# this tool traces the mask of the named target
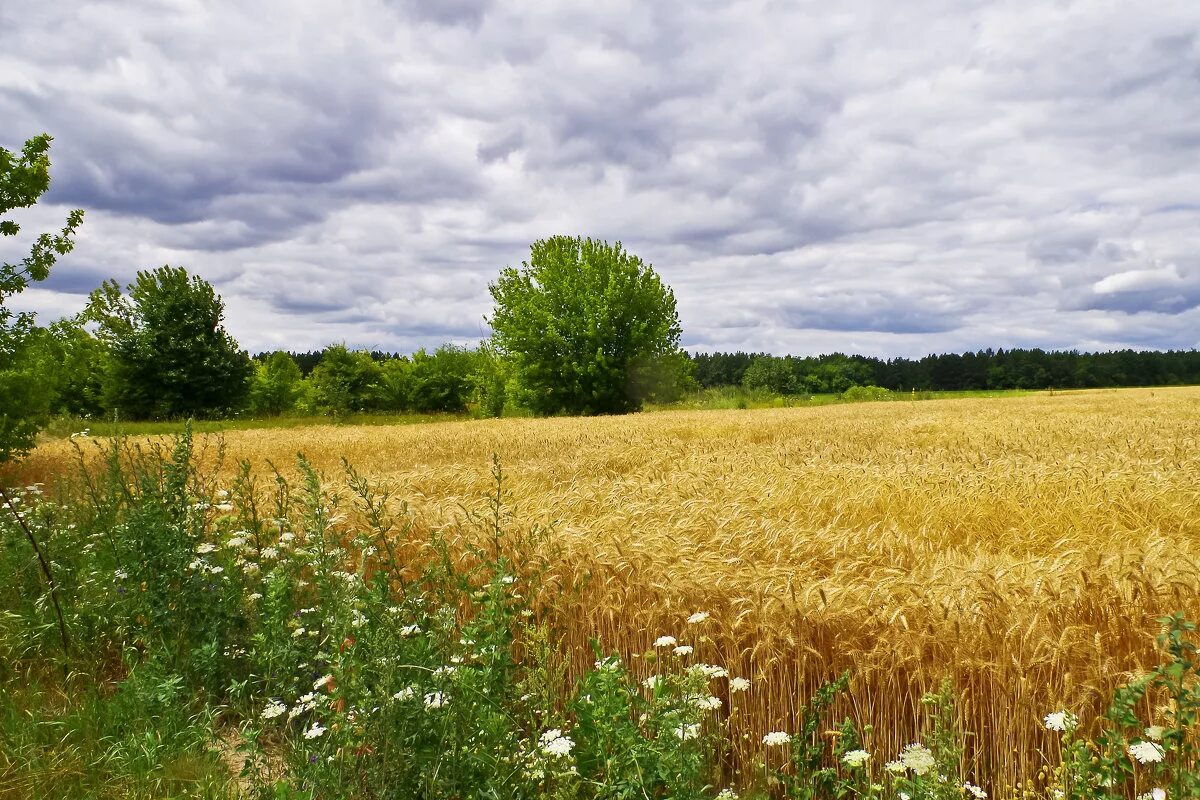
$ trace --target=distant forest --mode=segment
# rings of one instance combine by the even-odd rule
[[[1032,349],[989,350],[974,352],[928,355],[919,359],[894,358],[890,359],[835,353],[812,357],[776,356],[767,353],[729,352],[687,354],[692,367],[692,377],[700,388],[739,386],[785,394],[842,393],[852,386],[877,386],[896,391],[952,391],[1002,389],[1053,389],[1185,385],[1200,385],[1200,350],[1087,352]],[[320,363],[325,350],[290,353],[305,377]],[[378,363],[401,357],[400,353],[373,351],[368,354]]]
[[[690,355],[695,379],[701,387],[739,386],[774,391],[782,394],[843,392],[850,387],[873,385],[896,391],[940,391],[1006,389],[1055,389],[1200,384],[1200,351],[1124,351],[1093,353],[1034,349],[988,350],[958,354],[928,355],[919,359],[894,358],[886,360],[858,355],[831,354],[814,357],[774,356],[761,353],[734,352]]]

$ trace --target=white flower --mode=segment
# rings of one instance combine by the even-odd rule
[[[304,739],[314,739],[323,735],[327,729],[321,726],[319,722],[314,721],[311,727],[304,732]]]
[[[693,653],[693,647],[688,645],[682,645],[675,647],[673,651],[675,655],[680,656],[684,656],[689,655]]]
[[[327,674],[315,681],[313,685],[313,690],[316,691],[326,687],[333,679],[332,674]]]
[[[549,729],[540,736],[539,747],[544,754],[555,757],[563,757],[568,755],[574,746],[574,741],[569,737],[565,736],[560,729]]]
[[[642,682],[644,687],[653,691],[663,684],[664,680],[661,676],[655,675],[651,675]]]
[[[907,770],[907,768],[902,761],[898,760],[890,761],[885,763],[884,768],[887,772],[897,775],[904,774]]]
[[[619,657],[615,656],[611,656],[600,660],[597,660],[594,665],[595,669],[600,670],[615,670],[621,668],[621,661]]]
[[[1162,761],[1165,754],[1164,750],[1159,744],[1152,742],[1136,742],[1128,747],[1128,754],[1142,764],[1155,763]]]
[[[744,678],[736,677],[729,680],[729,688],[731,693],[734,693],[748,690],[750,687],[750,681]]]
[[[503,576],[499,579],[501,584],[509,585],[513,584],[516,580],[514,576]]]
[[[788,744],[791,740],[791,734],[781,731],[775,731],[765,735],[762,740],[763,744],[770,746],[775,746]]]
[[[911,800],[911,796],[907,793],[902,791],[898,793],[899,800]]]
[[[295,534],[290,532],[281,533],[280,540],[285,543],[289,543],[295,540]]]
[[[720,698],[713,696],[698,696],[691,701],[693,706],[701,710],[710,711],[715,711],[720,709],[722,705]]]
[[[900,755],[900,760],[905,767],[911,770],[918,776],[923,776],[936,767],[936,759],[928,748],[920,744],[910,744],[905,747]]]
[[[965,782],[962,788],[979,800],[987,800],[988,795],[983,789],[969,782]]]
[[[393,694],[392,697],[397,700],[405,700],[410,699],[415,696],[415,691],[413,687],[409,686]]]
[[[700,727],[699,723],[693,723],[689,724],[681,724],[674,729],[674,733],[679,739],[684,741],[692,739],[699,735]]]
[[[410,624],[402,627],[399,632],[400,636],[407,637],[421,633],[420,627],[416,624]]]
[[[434,677],[440,677],[452,675],[457,671],[457,667],[446,665],[435,669],[432,673]]]
[[[299,627],[294,630],[292,634],[293,638],[297,638],[303,635],[307,630],[303,627]]]
[[[666,635],[662,636],[655,640],[654,645],[656,647],[674,647],[677,643],[676,637]]]
[[[215,545],[211,543],[202,543],[195,548],[195,552],[199,554],[206,554],[214,552],[217,549]]]
[[[729,677],[726,669],[718,666],[700,663],[702,664],[696,664],[689,668],[691,671],[701,673],[708,679]]]
[[[424,704],[426,708],[431,709],[441,708],[448,704],[448,699],[440,692],[425,693],[424,700]]]
[[[688,617],[687,622],[689,624],[699,624],[704,622],[709,619],[709,613],[701,611],[695,613]]]
[[[287,706],[278,701],[272,700],[265,708],[261,715],[263,719],[273,719],[282,715],[287,711]]]
[[[241,548],[245,545],[246,541],[245,537],[236,536],[228,540],[227,545],[232,548],[237,549]]]
[[[128,574],[124,569],[119,569],[114,572],[114,577],[119,581],[128,579]]]
[[[258,592],[255,592],[248,595],[248,600],[255,601],[263,598],[262,594]]]
[[[212,574],[219,574],[224,572],[224,568],[221,566],[212,566],[207,568],[207,571]]]
[[[1146,728],[1144,734],[1147,738],[1153,741],[1160,741],[1166,732],[1164,727],[1155,725]]]
[[[232,512],[234,508],[233,504],[229,503],[220,503],[215,506],[217,510],[224,512]]]
[[[739,800],[739,797],[733,789],[725,788],[718,793],[715,800]]]
[[[277,547],[267,547],[263,549],[261,554],[264,559],[276,559],[279,554]]]
[[[860,749],[855,749],[845,753],[842,758],[843,763],[850,767],[862,767],[870,757],[870,752]]]
[[[1074,715],[1067,711],[1060,711],[1047,714],[1044,719],[1044,723],[1047,730],[1059,732],[1065,732],[1073,729],[1077,723],[1077,719]]]

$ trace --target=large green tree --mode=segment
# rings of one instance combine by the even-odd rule
[[[637,410],[663,386],[660,375],[678,372],[680,361],[679,341],[681,333],[674,296],[649,264],[615,244],[587,238],[558,236],[533,243],[529,260],[518,269],[507,267],[489,288],[496,305],[490,322],[495,347],[512,362],[526,404],[537,414],[571,413],[576,414],[621,413]]]
[[[31,357],[33,322],[32,314],[15,314],[4,304],[8,298],[23,291],[30,282],[44,281],[57,258],[70,252],[74,245],[74,234],[83,221],[83,210],[69,212],[65,227],[59,233],[43,233],[32,242],[29,255],[16,263],[0,262],[0,463],[22,455],[30,449],[45,417],[53,395],[53,384],[39,359]],[[33,206],[50,186],[50,136],[43,134],[27,140],[19,153],[0,147],[0,237],[15,237],[22,231],[19,222],[2,216],[14,210]]]
[[[107,405],[128,418],[151,419],[224,416],[243,407],[253,369],[248,355],[222,326],[224,304],[210,283],[178,267],[165,266],[151,271],[139,271],[134,282],[127,287],[127,297],[115,281],[107,281],[92,293],[85,316],[99,325],[98,336],[108,345],[110,369],[105,390]]]

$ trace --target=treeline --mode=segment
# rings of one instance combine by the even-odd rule
[[[1047,351],[1039,349],[986,350],[956,354],[928,355],[919,359],[886,359],[837,353],[812,357],[779,356],[745,352],[698,354],[690,356],[693,377],[701,387],[739,386],[782,394],[842,393],[853,386],[876,386],[895,391],[952,391],[1002,389],[1059,389],[1200,384],[1200,350],[1146,351],[1125,350],[1112,352]]]
[[[29,403],[52,414],[90,418],[161,419],[230,417],[242,414],[269,416],[297,413],[342,416],[359,412],[463,412],[470,406],[485,414],[500,415],[506,402],[507,375],[504,366],[485,345],[473,350],[448,344],[431,351],[421,350],[407,356],[351,350],[336,344],[314,354],[265,353],[253,358],[222,327],[223,302],[210,284],[178,267],[141,271],[125,291],[111,280],[91,294],[87,308],[77,317],[28,331],[23,344],[23,370],[38,377],[30,390]]]

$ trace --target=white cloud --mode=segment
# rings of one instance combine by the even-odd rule
[[[1191,347],[1200,328],[1200,190],[1195,155],[1200,139],[1200,7],[1190,0],[1163,0],[1150,15],[1137,5],[1099,2],[870,2],[848,7],[812,2],[710,0],[679,6],[625,1],[588,6],[568,2],[356,0],[331,8],[273,0],[247,6],[230,0],[44,3],[16,0],[0,9],[0,110],[5,138],[52,132],[56,182],[37,218],[51,223],[77,204],[89,210],[79,247],[26,303],[49,316],[68,312],[98,281],[171,262],[211,279],[228,302],[228,326],[248,348],[314,348],[334,340],[398,351],[479,337],[490,302],[486,286],[502,266],[520,263],[531,240],[558,232],[615,238],[653,263],[677,292],[687,345],[706,349],[853,350],[886,355],[982,347]]]

